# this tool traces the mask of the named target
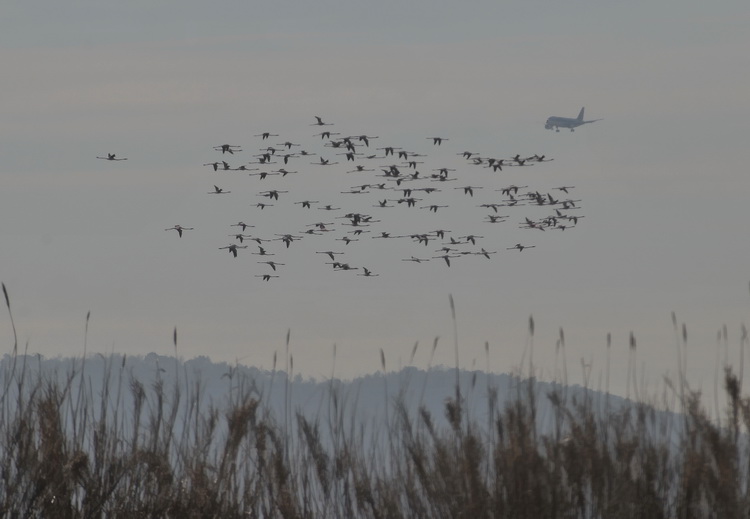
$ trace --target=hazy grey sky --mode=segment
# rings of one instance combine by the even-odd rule
[[[453,363],[449,294],[455,299],[462,365],[485,368],[484,343],[489,341],[492,371],[508,371],[521,362],[530,314],[536,319],[535,358],[543,378],[552,379],[558,329],[564,327],[570,373],[579,378],[579,358],[593,361],[595,373],[603,373],[606,333],[612,332],[613,386],[624,387],[629,331],[636,333],[639,363],[653,385],[677,364],[670,312],[689,327],[689,372],[694,385],[713,386],[717,330],[727,324],[731,356],[738,358],[740,326],[750,311],[750,242],[748,232],[750,81],[750,7],[743,1],[705,2],[377,2],[158,2],[52,2],[47,0],[3,6],[0,22],[2,177],[0,193],[0,278],[8,286],[21,341],[45,356],[82,354],[85,314],[91,309],[90,350],[171,353],[171,331],[177,326],[181,356],[203,355],[268,367],[290,328],[295,371],[317,377],[331,372],[333,344],[337,345],[336,371],[346,376],[378,370],[381,347],[391,368],[407,362],[414,342],[420,341],[415,363],[426,367],[433,338],[441,336],[434,363]],[[296,244],[277,259],[289,265],[268,283],[253,276],[269,272],[247,248],[237,259],[217,248],[231,243],[229,224],[242,221],[298,234],[303,210],[285,205],[261,211],[253,206],[268,185],[241,173],[216,173],[202,164],[222,159],[212,147],[226,142],[243,146],[231,165],[247,162],[260,146],[260,131],[320,148],[314,114],[334,123],[332,131],[380,136],[379,141],[429,155],[430,160],[459,165],[457,186],[477,180],[487,187],[475,204],[488,201],[490,188],[528,184],[544,192],[558,185],[573,185],[584,216],[575,230],[542,233],[518,229],[521,211],[491,232],[459,191],[443,190],[455,209],[457,230],[475,222],[486,249],[501,251],[491,259],[417,265],[399,261],[413,252],[410,243],[352,251],[351,264],[370,266],[380,277],[368,278],[329,270],[311,238]],[[288,167],[301,172],[274,189],[330,189],[329,203],[354,205],[338,188],[361,183],[340,169],[322,170],[302,160]],[[466,150],[489,156],[546,154],[553,162],[483,177],[454,154]],[[543,124],[548,115],[574,116],[583,105],[589,118],[605,118],[571,133],[546,131]],[[423,228],[424,211],[405,214],[393,232]],[[163,229],[179,224],[196,229],[181,238]],[[225,197],[207,195],[215,183],[234,192]],[[519,241],[537,246],[522,253],[504,250]],[[438,150],[425,138],[434,134],[450,138]],[[130,159],[121,163],[96,160],[108,152]],[[0,330],[11,345],[10,321],[3,317]]]

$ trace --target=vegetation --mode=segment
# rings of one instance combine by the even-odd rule
[[[617,407],[586,392],[571,396],[564,384],[542,394],[531,377],[514,386],[512,397],[500,405],[499,387],[486,386],[487,413],[480,422],[467,411],[467,396],[456,385],[455,394],[444,402],[445,421],[422,406],[412,413],[402,398],[388,399],[386,422],[370,431],[349,412],[356,404],[331,381],[326,412],[312,418],[286,408],[282,417],[274,413],[252,382],[229,372],[233,390],[220,406],[201,402],[201,385],[165,384],[158,371],[150,387],[128,374],[124,360],[95,375],[104,379],[101,392],[94,391],[84,358],[63,378],[37,371],[15,345],[0,374],[0,514],[4,517],[286,517],[367,517],[628,518],[747,517],[750,512],[748,441],[750,398],[741,396],[741,379],[727,366],[723,375],[727,399],[726,420],[711,421],[697,394],[681,379],[667,387],[684,412],[676,416],[643,401]],[[552,427],[540,428],[539,402],[545,399],[550,410]]]

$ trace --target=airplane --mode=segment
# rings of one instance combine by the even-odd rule
[[[592,123],[603,119],[589,120],[591,121],[584,121],[584,109],[583,107],[576,118],[572,118],[553,116],[548,118],[545,124],[545,129],[550,129],[555,128],[555,132],[559,132],[559,128],[569,128],[571,132],[577,127],[587,123]]]

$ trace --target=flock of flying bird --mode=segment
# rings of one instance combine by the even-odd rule
[[[501,223],[514,222],[537,238],[539,232],[562,231],[575,227],[581,219],[579,201],[572,196],[573,186],[562,185],[540,191],[525,185],[507,184],[503,178],[508,169],[537,167],[552,160],[543,155],[496,157],[466,150],[449,150],[448,137],[426,136],[426,147],[454,156],[452,161],[427,165],[428,155],[389,145],[378,136],[362,134],[344,134],[333,130],[333,125],[317,116],[311,126],[317,127],[312,146],[306,146],[270,132],[258,133],[250,160],[237,163],[243,151],[240,145],[222,144],[213,148],[219,157],[202,165],[213,175],[207,195],[225,195],[241,197],[244,210],[253,214],[227,226],[228,244],[217,248],[237,257],[253,255],[260,271],[254,276],[266,281],[279,277],[301,241],[315,241],[314,253],[335,271],[348,271],[364,277],[379,276],[374,262],[383,260],[384,254],[368,249],[363,261],[352,263],[350,252],[368,246],[390,244],[391,260],[415,263],[438,261],[448,267],[465,258],[491,259],[501,251],[522,252],[537,246],[525,243],[499,245],[495,235]],[[250,176],[260,186],[251,200],[224,187],[228,175],[241,175]],[[483,229],[475,234],[449,230],[460,216],[463,221],[472,212],[477,215],[472,220]],[[164,230],[175,231],[180,238],[196,228],[177,224]],[[474,185],[477,178],[487,178],[491,176],[491,185]],[[536,214],[512,219],[523,208]],[[102,160],[119,161],[128,159],[108,154]],[[288,227],[281,232],[273,232],[280,222]],[[298,217],[300,222],[288,223],[290,215]],[[403,229],[404,225],[419,225],[424,227]],[[395,243],[409,244],[410,252]]]

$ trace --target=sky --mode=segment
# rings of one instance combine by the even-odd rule
[[[594,385],[601,385],[607,362],[607,334],[611,334],[612,391],[625,394],[630,332],[636,339],[637,367],[645,387],[656,388],[677,370],[677,341],[670,313],[687,328],[687,374],[692,386],[711,393],[719,357],[739,368],[741,328],[750,312],[748,223],[750,87],[750,6],[745,2],[528,2],[360,1],[274,2],[67,2],[37,1],[5,4],[0,19],[0,59],[4,66],[0,104],[0,279],[7,287],[21,346],[48,357],[83,355],[86,313],[92,312],[85,342],[89,352],[173,353],[172,330],[178,329],[177,354],[271,368],[275,351],[283,359],[288,331],[294,371],[310,377],[355,376],[380,370],[382,348],[387,368],[454,364],[454,336],[458,338],[460,366],[507,373],[528,360],[532,344],[536,374],[547,381],[560,376],[558,340],[562,327],[570,381],[582,380],[581,360],[592,365]],[[336,237],[345,235],[344,221],[293,203],[305,197],[381,218],[374,205],[380,194],[351,195],[340,192],[373,180],[378,172],[347,174],[347,164],[325,167],[310,164],[320,156],[346,163],[317,135],[316,114],[343,135],[377,135],[371,146],[396,146],[423,155],[423,175],[448,166],[457,180],[432,197],[449,208],[408,210],[397,202],[370,231],[408,234],[440,228],[484,236],[476,245],[498,254],[456,258],[448,268],[432,245],[367,237],[345,246],[332,241],[334,233],[266,245],[285,266],[268,282],[256,276],[275,273],[260,263],[253,242],[235,258],[225,250],[239,220],[255,226],[254,236],[300,232],[319,220],[335,221]],[[547,217],[555,208],[508,207],[509,220],[496,225],[483,221],[491,211],[477,206],[504,198],[495,190],[514,184],[552,194],[557,186],[573,186],[579,224],[563,232],[521,229],[523,220]],[[212,148],[225,142],[243,147],[228,160],[233,167],[248,163],[270,143],[255,136],[265,131],[280,135],[271,146],[290,140],[319,155],[293,158],[287,168],[298,174],[262,180],[239,171],[217,172],[205,164],[228,158]],[[553,161],[491,172],[463,159],[463,150],[489,157],[545,155]],[[571,132],[544,130],[550,115],[574,117],[584,105],[587,119],[604,119]],[[334,271],[319,252],[335,248],[358,270]],[[10,352],[13,336],[8,315],[0,319],[0,334]],[[272,202],[258,193],[272,189],[289,191]],[[453,187],[482,186],[471,198]],[[115,162],[95,159],[108,153],[129,159]],[[413,255],[431,260],[421,264],[401,261]],[[215,184],[233,193],[209,196]],[[194,227],[180,238],[171,226]],[[518,242],[535,247],[523,251],[507,250]],[[431,136],[449,139],[434,147]],[[716,338],[726,325],[727,342]],[[276,204],[260,211],[258,201]],[[365,266],[378,276],[361,276]]]

